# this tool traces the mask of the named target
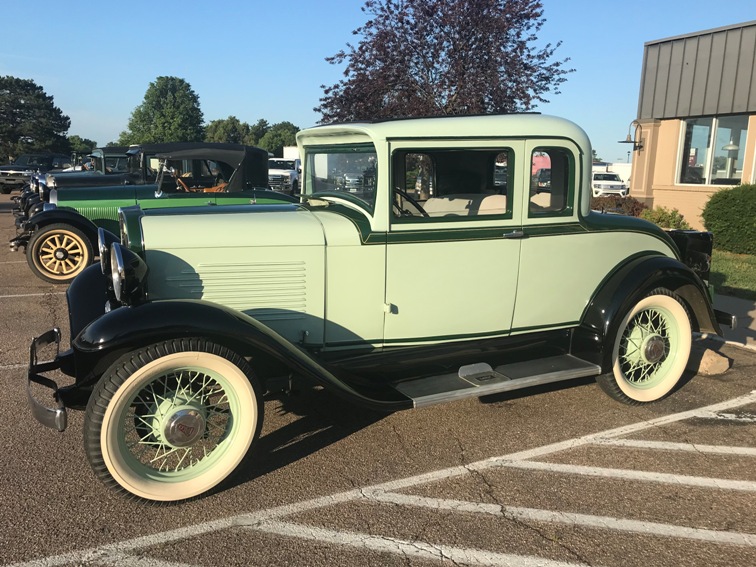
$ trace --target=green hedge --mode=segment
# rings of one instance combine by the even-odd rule
[[[662,228],[669,229],[689,230],[691,227],[684,218],[682,214],[676,209],[671,210],[661,206],[657,206],[652,209],[647,209],[641,212],[640,217],[656,224]]]
[[[728,189],[720,190],[712,195],[703,210],[702,216],[706,229],[714,234],[714,246],[719,249],[741,254],[756,254],[756,185],[748,184]]]

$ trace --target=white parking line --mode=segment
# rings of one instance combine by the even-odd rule
[[[23,294],[0,295],[0,299],[18,298],[33,297],[40,297],[51,296],[65,295],[65,292],[51,292],[53,291],[45,293]]]
[[[298,524],[279,522],[265,522],[255,527],[256,530],[283,536],[328,543],[384,553],[390,553],[413,559],[448,561],[455,565],[505,566],[518,567],[573,567],[586,564],[554,561],[543,558],[491,552],[482,550],[462,548],[416,541],[409,541],[383,536],[375,536],[345,531],[336,531]]]
[[[484,514],[520,520],[565,524],[658,536],[664,536],[727,544],[756,547],[756,534],[710,530],[644,521],[626,520],[611,517],[517,507],[443,499],[378,491],[366,493],[367,501],[428,508],[435,510]]]
[[[500,461],[500,466],[529,470],[534,470],[553,473],[560,473],[648,482],[715,489],[751,492],[756,492],[756,482],[721,479],[632,470],[572,465],[557,463],[530,461]]]
[[[714,454],[734,456],[756,456],[756,448],[744,447],[735,447],[680,443],[665,442],[625,439],[599,439],[593,443],[600,445],[656,450],[677,451],[704,454]]]
[[[12,365],[0,365],[0,371],[5,370],[13,370],[22,368],[26,368],[28,366],[25,364],[14,364]]]
[[[752,413],[748,413],[736,414],[711,412],[702,415],[699,417],[710,419],[714,419],[750,423],[756,423],[756,416]]]
[[[484,551],[449,547],[424,544],[362,534],[325,530],[275,520],[312,510],[359,500],[367,501],[377,493],[390,493],[398,490],[470,474],[474,472],[510,465],[518,461],[547,455],[591,444],[599,440],[610,439],[671,423],[756,403],[756,390],[749,394],[717,404],[629,425],[610,430],[507,455],[491,458],[466,465],[440,470],[292,504],[223,519],[70,553],[15,564],[10,567],[51,567],[73,563],[99,563],[117,565],[119,561],[132,556],[148,560],[140,550],[187,538],[193,538],[236,526],[259,530],[295,538],[312,539],[318,538],[322,541],[347,545],[361,545],[366,549],[373,549],[382,542],[388,542],[386,551],[405,554],[405,544],[411,547],[406,550],[438,554],[426,557],[441,558],[440,551],[447,552],[461,563],[465,562],[459,554],[474,552],[481,555],[470,555],[471,559],[508,561],[518,567],[542,565],[554,566],[571,564],[550,562],[542,558],[497,554]],[[708,530],[685,531],[695,529],[673,526],[692,539],[704,539]],[[735,545],[752,545],[752,540],[730,532],[722,532],[722,539],[733,535]],[[737,482],[720,480],[718,488]],[[610,522],[631,522],[609,518]],[[498,565],[503,564],[490,562],[481,565]],[[576,467],[581,470],[591,467]]]

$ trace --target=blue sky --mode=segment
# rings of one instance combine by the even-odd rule
[[[206,122],[232,115],[251,124],[262,118],[271,123],[289,121],[302,128],[314,125],[320,117],[313,110],[322,95],[321,86],[337,83],[343,70],[324,61],[354,39],[351,32],[365,22],[361,0],[289,0],[285,3],[255,0],[131,0],[126,3],[62,3],[58,0],[0,0],[6,31],[0,53],[0,74],[33,79],[72,120],[69,133],[92,139],[102,145],[117,138],[126,127],[132,110],[142,102],[147,86],[159,76],[176,76],[187,80],[199,97]],[[546,21],[538,40],[543,43],[563,41],[555,56],[570,59],[568,66],[576,69],[549,102],[535,110],[572,119],[587,131],[599,156],[608,161],[627,161],[627,146],[616,142],[624,138],[636,114],[644,42],[749,21],[756,20],[756,0],[633,0],[543,0]],[[9,33],[9,24],[16,27],[16,33]]]

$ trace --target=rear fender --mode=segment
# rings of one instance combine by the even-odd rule
[[[657,288],[665,288],[677,294],[684,302],[690,316],[693,330],[721,335],[721,330],[711,304],[707,290],[703,282],[690,268],[678,260],[663,256],[644,256],[636,258],[617,268],[597,289],[583,314],[580,325],[573,334],[572,352],[577,356],[601,366],[606,373],[611,369],[611,350],[621,320],[634,304]]]
[[[94,320],[84,328],[72,342],[76,360],[76,377],[78,386],[88,386],[95,382],[115,360],[126,353],[155,343],[178,338],[200,337],[225,346],[244,356],[268,357],[285,366],[293,374],[309,379],[354,402],[376,410],[393,411],[412,407],[411,400],[385,401],[368,398],[337,378],[306,351],[293,344],[260,322],[240,312],[210,302],[199,300],[168,300],[147,303],[132,307],[119,307]]]

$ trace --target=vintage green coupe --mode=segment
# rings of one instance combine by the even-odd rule
[[[115,175],[61,175],[48,179],[49,186],[43,186],[40,191],[48,202],[37,212],[30,212],[28,218],[22,215],[16,220],[17,234],[9,243],[12,250],[25,249],[27,261],[33,273],[43,280],[53,283],[68,283],[96,258],[97,230],[101,226],[112,232],[118,232],[118,209],[138,204],[144,209],[220,205],[295,202],[292,198],[267,189],[267,152],[258,148],[233,144],[187,143],[136,146],[127,151],[128,169]]]
[[[592,148],[584,132],[569,121],[537,114],[404,120],[316,127],[298,133],[304,180],[301,204],[163,209],[123,208],[120,214],[120,243],[100,234],[101,266],[87,268],[68,288],[71,348],[43,362],[38,353],[60,343],[60,330],[51,330],[32,341],[29,380],[31,406],[38,421],[61,431],[66,428],[68,408],[84,409],[84,444],[92,469],[107,485],[140,499],[177,502],[217,488],[243,465],[263,424],[263,393],[299,382],[320,385],[350,402],[374,409],[395,411],[590,376],[614,399],[635,405],[659,400],[675,389],[687,365],[693,332],[720,333],[719,320],[730,320],[712,309],[707,288],[711,241],[709,233],[668,233],[641,219],[590,212]],[[535,158],[551,165],[549,192],[530,190]],[[75,378],[74,384],[61,388],[43,374],[56,368]],[[39,402],[40,386],[53,390],[56,406]]]

